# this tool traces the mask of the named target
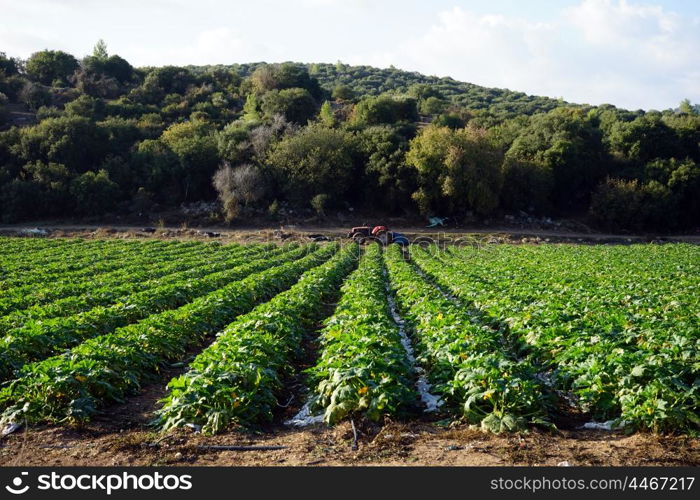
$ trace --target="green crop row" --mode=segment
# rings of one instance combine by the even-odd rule
[[[700,261],[697,247],[689,245],[635,245],[624,247],[574,247],[570,246],[500,247],[487,251],[463,250],[441,259],[429,258],[425,252],[417,251],[414,257],[424,269],[462,300],[483,311],[494,322],[529,344],[528,359],[542,367],[555,389],[571,395],[580,409],[596,419],[613,419],[630,429],[681,431],[700,428],[697,409],[700,405],[700,344],[698,318]]]
[[[401,340],[399,329],[390,314],[381,248],[377,245],[370,245],[361,260],[358,269],[352,273],[342,288],[342,296],[334,314],[326,322],[321,334],[321,351],[318,363],[308,371],[311,382],[310,409],[323,411],[325,423],[332,424],[346,417],[361,416],[377,421],[385,415],[400,414],[417,405],[417,396],[413,381],[414,374]]]
[[[89,247],[81,246],[80,250],[64,253],[55,262],[47,264],[35,261],[31,261],[27,268],[3,277],[0,283],[0,289],[5,290],[9,293],[19,288],[31,289],[31,285],[44,283],[48,281],[65,282],[70,281],[74,282],[99,273],[116,269],[128,262],[131,256],[150,253],[154,255],[167,248],[187,248],[193,245],[189,243],[175,244],[157,241],[150,241],[146,243],[134,242],[123,242],[119,248],[101,246],[97,247]]]
[[[151,270],[153,277],[162,276],[169,273],[162,264],[173,261],[184,266],[186,261],[193,263],[198,261],[205,262],[217,253],[222,256],[229,253],[243,250],[244,247],[226,248],[226,252],[212,252],[213,248],[209,247],[173,247],[154,253],[150,249],[144,252],[140,252],[129,256],[125,260],[114,263],[115,270],[104,273],[100,273],[98,269],[92,268],[94,272],[89,280],[82,276],[76,278],[52,280],[47,280],[40,284],[28,285],[6,290],[0,300],[0,315],[5,315],[34,306],[40,306],[60,299],[77,296],[82,294],[91,298],[95,297],[95,305],[99,304],[95,292],[101,288],[107,287],[112,288],[117,284],[128,282],[135,271],[141,273],[140,280],[149,279],[147,271]]]
[[[95,336],[104,334],[155,313],[181,306],[201,295],[214,291],[232,281],[238,280],[248,275],[280,264],[288,260],[301,257],[308,249],[303,247],[291,249],[284,248],[264,257],[248,262],[245,256],[235,255],[225,262],[209,266],[199,267],[187,272],[181,280],[131,295],[125,301],[109,306],[100,306],[76,315],[42,321],[31,321],[19,328],[10,331],[0,342],[0,379],[4,380],[12,376],[13,372],[27,362],[38,360]]]
[[[170,381],[168,396],[162,401],[163,407],[158,413],[157,423],[164,431],[190,423],[201,425],[204,433],[217,433],[234,423],[249,425],[271,420],[285,382],[292,373],[295,355],[299,354],[304,334],[314,327],[324,314],[324,304],[334,297],[343,280],[356,264],[358,248],[354,245],[347,247],[325,264],[306,272],[296,285],[245,315],[240,317],[221,332],[214,343],[197,356],[191,364],[187,373]]]
[[[226,248],[213,255],[197,253],[177,256],[165,254],[162,259],[148,264],[136,264],[128,266],[117,272],[109,280],[89,282],[86,283],[89,288],[84,294],[78,294],[51,301],[47,304],[40,303],[25,309],[17,310],[0,318],[0,334],[5,335],[13,328],[18,328],[30,321],[41,320],[74,315],[99,306],[108,306],[115,303],[128,301],[130,295],[180,281],[192,276],[197,276],[200,268],[208,267],[210,273],[225,269],[232,258],[252,258],[266,249],[253,246]],[[48,291],[41,293],[52,294]],[[62,287],[55,287],[60,291]]]
[[[83,248],[108,248],[112,245],[122,245],[124,241],[119,241],[106,245],[107,241],[103,240],[67,239],[60,239],[56,240],[43,240],[47,243],[43,247],[33,250],[26,248],[26,245],[12,245],[11,242],[7,250],[14,249],[4,255],[1,268],[3,277],[8,270],[31,267],[32,263],[46,264],[51,262],[63,255],[77,252],[81,252]],[[22,240],[26,243],[37,240]]]
[[[330,258],[337,248],[328,245],[294,261],[284,261],[316,247],[310,246],[267,261],[268,266],[258,266],[259,271],[235,282],[228,281],[223,287],[175,310],[170,310],[151,316],[140,322],[118,329],[113,333],[88,340],[65,354],[27,365],[18,373],[19,377],[0,391],[0,408],[4,410],[0,423],[15,422],[55,422],[78,423],[87,421],[107,403],[122,401],[125,396],[138,390],[143,382],[153,378],[164,363],[181,360],[189,348],[198,345],[206,336],[218,331],[236,317],[290,286],[307,270]]]
[[[425,369],[428,379],[433,385],[433,391],[447,403],[447,407],[457,409],[468,421],[492,432],[512,431],[524,428],[530,424],[549,425],[549,413],[551,399],[543,383],[536,378],[536,371],[532,365],[516,358],[507,348],[508,344],[498,331],[477,321],[466,308],[444,296],[439,289],[425,280],[412,265],[405,261],[401,248],[394,246],[387,251],[386,260],[391,285],[400,312],[413,337],[417,353],[416,360]]]
[[[124,252],[142,248],[138,243],[122,240],[98,240],[86,241],[64,248],[56,248],[49,250],[42,255],[22,255],[15,259],[3,258],[2,271],[3,281],[30,276],[33,272],[42,272],[46,269],[63,272],[73,269],[78,269],[84,265],[106,259]],[[150,244],[155,248],[162,247],[168,243],[154,241]]]
[[[62,238],[58,239],[38,238],[10,237],[0,236],[0,256],[2,256],[4,261],[11,262],[18,258],[25,258],[29,256],[39,256],[47,250],[56,251],[57,249],[66,248],[70,245],[79,243],[85,240]]]

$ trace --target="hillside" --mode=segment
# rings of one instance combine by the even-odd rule
[[[257,63],[220,66],[136,68],[101,44],[81,60],[61,51],[44,50],[23,61],[0,54],[0,205],[0,217],[4,223],[43,218],[142,217],[145,224],[156,222],[150,216],[184,204],[207,201],[210,223],[259,220],[282,221],[290,217],[323,217],[327,214],[366,212],[415,217],[439,214],[464,223],[524,212],[540,216],[573,216],[606,230],[673,231],[693,229],[700,218],[700,119],[696,106],[685,100],[677,109],[660,112],[626,111],[609,105],[593,107],[403,71],[341,64]]]
[[[557,107],[570,104],[560,100],[547,97],[528,95],[524,93],[511,90],[485,87],[471,83],[461,82],[448,77],[427,76],[417,72],[410,72],[394,68],[382,69],[369,66],[353,66],[339,62],[335,64],[319,63],[302,63],[308,70],[310,75],[316,79],[329,96],[336,87],[344,86],[350,89],[357,96],[375,96],[385,93],[405,94],[410,92],[413,85],[425,85],[430,87],[431,91],[443,97],[453,104],[472,111],[487,110],[497,114],[526,115],[549,111]],[[244,78],[250,76],[256,68],[266,63],[250,63],[225,66],[193,66],[188,68],[197,73],[204,73],[217,69],[232,69]]]

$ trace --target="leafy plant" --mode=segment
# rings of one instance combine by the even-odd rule
[[[698,426],[700,350],[698,306],[698,251],[695,245],[676,244],[672,245],[594,246],[545,245],[534,246],[498,246],[487,252],[466,248],[443,254],[438,258],[422,250],[413,251],[413,256],[423,269],[445,288],[480,314],[481,321],[498,326],[515,344],[526,345],[520,352],[523,360],[539,368],[539,378],[549,379],[553,388],[595,419],[611,419],[630,430],[697,432]]]
[[[245,278],[235,281],[229,280],[221,287],[179,308],[152,315],[139,322],[86,341],[64,354],[24,366],[13,381],[0,391],[0,406],[4,411],[0,421],[53,422],[81,423],[90,419],[107,402],[122,401],[125,396],[139,389],[141,383],[154,375],[164,363],[182,359],[189,348],[198,344],[208,335],[217,331],[237,316],[250,310],[258,303],[291,286],[303,272],[329,258],[337,249],[327,245],[297,260],[291,260],[307,250],[304,246],[283,256],[267,260],[268,266],[249,267]]]
[[[444,296],[439,289],[427,281],[404,258],[399,246],[393,246],[386,252],[386,262],[392,287],[402,316],[412,332],[417,352],[417,361],[426,369],[428,378],[434,385],[434,390],[455,410],[462,414],[468,422],[481,425],[483,429],[495,432],[521,430],[528,424],[549,424],[548,418],[551,405],[550,393],[541,381],[535,377],[536,371],[530,363],[519,360],[507,349],[499,332],[475,319],[466,308]]]
[[[170,392],[162,402],[164,407],[158,412],[156,424],[165,430],[191,423],[200,424],[204,433],[217,433],[233,423],[252,425],[272,419],[274,410],[278,404],[278,396],[288,378],[293,372],[293,361],[299,352],[303,336],[316,325],[324,313],[323,304],[331,299],[343,280],[356,264],[357,247],[353,245],[345,248],[325,264],[306,272],[293,287],[237,319],[218,334],[216,341],[196,357],[187,373],[172,380],[168,385]]]
[[[321,336],[321,354],[316,366],[309,369],[312,392],[310,407],[323,410],[325,423],[332,424],[354,415],[361,415],[371,420],[378,420],[384,416],[404,412],[416,403],[417,396],[412,383],[413,373],[402,344],[398,327],[390,315],[381,249],[379,245],[370,245],[356,270],[343,285],[341,299],[333,316],[326,320]]]

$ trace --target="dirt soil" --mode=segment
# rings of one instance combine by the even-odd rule
[[[45,231],[39,236],[52,237],[119,238],[199,239],[212,241],[248,243],[261,242],[310,241],[310,235],[319,235],[334,239],[342,239],[347,235],[350,225],[346,227],[332,226],[299,225],[295,224],[275,227],[238,227],[234,228],[210,227],[189,228],[185,225],[178,227],[154,227],[107,225],[64,225],[47,224],[45,225],[22,225],[0,226],[0,236],[36,236],[35,230]],[[426,238],[443,244],[460,243],[464,244],[481,243],[555,243],[559,242],[585,244],[624,244],[650,242],[686,242],[700,244],[700,234],[694,233],[675,235],[636,235],[576,232],[561,230],[529,229],[516,227],[470,228],[428,228],[416,226],[391,226],[392,230],[403,233],[412,241]]]
[[[330,428],[320,425],[302,430],[277,427],[258,434],[235,431],[213,437],[207,437],[184,431],[161,436],[140,425],[119,429],[113,424],[95,423],[82,430],[53,427],[16,433],[0,441],[0,466],[81,466],[240,465],[244,466],[343,465],[421,465],[440,466],[471,465],[496,466],[500,465],[645,466],[700,466],[700,443],[698,439],[638,434],[629,436],[617,432],[573,430],[556,432],[536,431],[521,435],[493,436],[462,426],[444,427],[434,423],[412,421],[408,423],[387,422],[382,425],[358,425],[358,449],[353,450],[353,434],[350,424],[346,423]],[[206,447],[223,445],[283,447],[266,451],[217,450]]]
[[[296,395],[275,417],[275,423],[256,432],[235,429],[216,436],[204,436],[188,429],[161,435],[149,426],[160,399],[166,395],[165,383],[183,368],[169,368],[162,371],[160,381],[143,387],[141,392],[124,403],[112,406],[82,429],[52,426],[18,431],[0,439],[0,466],[137,466],[186,465],[207,466],[221,465],[258,466],[426,465],[433,466],[478,465],[489,466],[508,465],[549,466],[556,465],[589,466],[663,466],[700,465],[700,439],[681,436],[666,436],[578,429],[587,418],[579,415],[556,423],[560,430],[533,430],[528,433],[498,436],[481,432],[463,424],[425,418],[402,422],[388,420],[380,424],[356,421],[357,443],[350,423],[346,422],[331,428],[321,424],[303,428],[291,428],[281,423],[298,412],[302,396]],[[216,450],[216,446],[281,447],[267,450]]]

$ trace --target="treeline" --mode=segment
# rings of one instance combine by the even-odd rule
[[[352,66],[339,62],[335,64],[306,64],[309,74],[317,79],[322,88],[339,96],[352,99],[364,96],[377,96],[384,93],[403,94],[410,94],[424,98],[423,107],[424,114],[429,115],[450,105],[469,111],[488,110],[490,115],[498,119],[511,118],[521,114],[530,114],[549,111],[566,103],[560,100],[537,96],[531,96],[521,92],[514,92],[507,89],[488,88],[464,82],[460,82],[448,77],[442,78],[399,70],[395,68],[381,69],[368,66]],[[233,70],[243,77],[250,76],[263,62],[225,66],[193,66],[188,68],[195,72],[204,72],[219,69]]]
[[[4,223],[35,218],[147,212],[155,204],[172,207],[189,201],[221,199],[223,215],[229,220],[285,210],[325,212],[332,209],[365,208],[396,214],[442,215],[462,219],[517,212],[557,216],[584,215],[604,229],[675,230],[696,226],[700,215],[700,113],[686,100],[675,111],[626,111],[610,105],[591,107],[390,69],[321,64],[257,64],[228,66],[135,68],[99,42],[92,54],[80,60],[61,51],[40,51],[23,61],[0,55],[0,213]],[[21,106],[35,112],[36,123],[18,126],[9,110]]]

